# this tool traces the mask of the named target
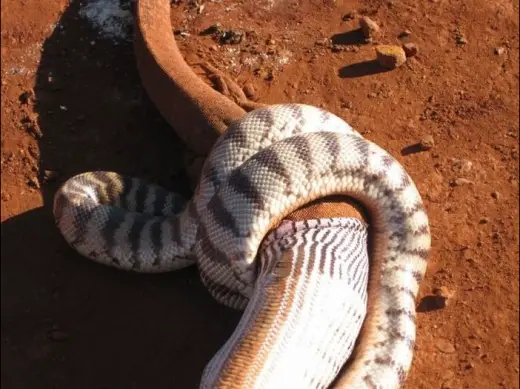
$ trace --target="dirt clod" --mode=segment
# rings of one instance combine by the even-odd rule
[[[346,50],[345,46],[337,45],[332,45],[331,47],[331,51],[335,53],[346,51]]]
[[[411,43],[406,43],[402,46],[405,53],[406,57],[414,57],[418,52],[418,46],[414,43],[413,43],[409,42]]]
[[[345,21],[349,21],[355,19],[356,15],[357,14],[353,11],[352,11],[343,15],[342,20]]]
[[[398,36],[398,38],[402,39],[403,38],[409,37],[412,33],[411,31],[407,29],[407,30],[402,31]]]
[[[461,35],[457,35],[456,38],[456,43],[459,45],[464,45],[468,43],[467,39],[463,36]]]
[[[435,287],[433,290],[433,294],[443,301],[444,306],[446,306],[449,304],[449,300],[450,300],[455,296],[455,292],[447,287],[445,286],[441,286],[439,287]]]
[[[433,148],[435,144],[434,139],[432,135],[425,135],[423,136],[422,136],[419,142],[419,146],[421,150],[426,151],[427,151]]]
[[[394,69],[400,66],[406,62],[406,56],[405,52],[403,48],[399,46],[389,45],[380,45],[375,48],[377,59],[380,65],[388,69]]]
[[[48,183],[56,181],[59,177],[59,175],[57,171],[51,170],[44,170],[43,175],[43,179],[45,183]]]
[[[222,33],[216,35],[216,39],[218,39],[219,43],[224,44],[228,44],[232,45],[241,43],[244,39],[245,35],[244,31],[240,30],[227,30],[225,31],[220,32]]]
[[[456,172],[461,174],[470,172],[473,166],[472,162],[466,159],[454,159],[452,163],[452,170]]]
[[[31,103],[35,98],[35,94],[33,90],[31,89],[26,91],[25,91],[19,96],[19,100],[22,105],[26,105]]]
[[[503,47],[497,47],[494,49],[494,53],[499,56],[503,55],[505,53],[506,49]]]
[[[445,354],[450,354],[455,353],[456,349],[453,344],[453,343],[445,339],[440,338],[435,341],[435,347],[440,351]]]
[[[40,184],[38,178],[34,176],[27,178],[27,183],[31,188],[38,189],[40,188]]]
[[[452,181],[452,186],[461,186],[470,185],[474,183],[474,182],[468,179],[461,177],[457,178]]]

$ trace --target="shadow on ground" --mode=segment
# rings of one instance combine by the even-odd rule
[[[358,28],[360,29],[356,29],[336,34],[333,35],[331,39],[331,43],[335,45],[359,45],[366,44],[366,40],[364,35],[362,29]]]
[[[368,76],[376,74],[390,71],[379,64],[378,60],[368,60],[348,65],[340,69],[338,73],[339,77],[344,78],[351,78]]]
[[[27,389],[68,388],[196,388],[205,365],[234,329],[240,314],[217,304],[201,285],[195,268],[162,275],[140,275],[121,272],[95,264],[77,255],[67,246],[54,225],[52,217],[52,197],[60,183],[76,173],[99,169],[116,171],[146,178],[188,195],[186,181],[180,173],[183,146],[147,99],[141,87],[130,42],[115,45],[99,38],[86,22],[78,17],[79,1],[74,0],[63,14],[58,27],[44,44],[34,92],[34,107],[38,115],[41,181],[52,178],[41,187],[45,206],[7,220],[2,225],[1,275],[2,365],[1,383],[7,388]]]

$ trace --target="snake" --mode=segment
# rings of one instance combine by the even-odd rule
[[[399,388],[404,384],[412,362],[416,333],[415,299],[426,270],[431,240],[428,218],[420,195],[412,179],[398,161],[382,148],[365,138],[339,117],[323,109],[303,104],[276,104],[251,111],[232,123],[214,145],[202,169],[200,179],[192,197],[188,200],[161,187],[136,178],[105,171],[81,173],[66,180],[55,194],[53,208],[55,222],[67,243],[80,254],[102,264],[125,270],[146,273],[161,273],[196,264],[203,284],[219,303],[245,311],[236,330],[207,366],[202,375],[201,388]],[[305,204],[330,195],[344,195],[358,200],[369,211],[371,242],[367,311],[363,323],[348,315],[348,304],[361,304],[345,297],[348,292],[343,288],[341,266],[323,248],[313,252],[292,247],[267,248],[266,236],[292,212]],[[335,304],[338,320],[348,324],[346,332],[340,335],[327,318],[317,315],[305,318],[303,298],[316,295],[317,302]],[[355,332],[357,340],[353,354],[348,359],[342,351],[343,337]],[[299,333],[301,343],[309,342],[314,353],[309,354],[293,339]],[[329,219],[327,226],[332,236],[342,229]],[[275,303],[267,298],[270,292],[284,297]],[[293,381],[272,380],[284,374]],[[290,358],[280,357],[285,352]]]

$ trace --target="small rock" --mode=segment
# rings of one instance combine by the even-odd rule
[[[459,177],[452,181],[456,187],[457,186],[472,185],[474,184],[474,181],[461,177]]]
[[[268,39],[266,42],[266,44],[270,46],[274,46],[276,43],[277,42],[273,39]]]
[[[480,217],[479,224],[485,224],[489,223],[489,218],[485,217],[482,217],[481,219]]]
[[[219,34],[220,35],[218,39],[221,44],[231,44],[231,45],[240,43],[244,40],[245,36],[244,32],[240,30],[226,30],[228,31],[224,31]]]
[[[36,120],[32,120],[34,121],[28,121],[24,122],[22,127],[26,130],[25,131],[36,139],[40,139],[44,136]]]
[[[453,298],[455,294],[455,292],[444,286],[440,286],[442,287],[435,287],[433,290],[433,294],[436,296],[441,298],[445,300],[444,305],[448,305],[448,300],[449,300]]]
[[[341,108],[346,109],[352,109],[353,107],[353,103],[349,101],[350,102],[342,102],[341,104]]]
[[[39,181],[38,181],[37,177],[34,177],[34,176],[27,179],[27,184],[31,187],[37,189],[41,188],[40,187]]]
[[[467,44],[467,39],[461,35],[457,35],[456,38],[456,43],[460,45],[464,45]]]
[[[324,39],[317,40],[315,43],[315,45],[320,46],[327,46],[331,43],[330,42],[329,38],[322,38]]]
[[[35,97],[35,94],[33,90],[31,89],[26,91],[25,91],[19,96],[19,100],[21,104],[26,105],[33,101]]]
[[[450,341],[443,339],[437,339],[435,343],[435,347],[440,351],[443,353],[447,354],[451,354],[455,352],[456,350],[454,346]]]
[[[380,65],[388,69],[394,69],[400,66],[406,62],[406,56],[405,52],[402,47],[398,46],[386,45],[381,45],[376,47],[376,51],[377,59]]]
[[[343,14],[342,20],[345,21],[349,21],[354,19],[356,15],[357,14],[353,11],[352,11],[348,13],[344,15]]]
[[[494,50],[495,55],[496,55],[500,56],[504,54],[506,50],[504,47],[496,47]]]
[[[418,54],[418,46],[414,43],[406,43],[402,46],[405,53],[406,57],[412,57]]]
[[[345,46],[342,46],[334,44],[333,46],[332,44],[331,51],[335,53],[341,52],[345,50],[344,47]]]
[[[399,34],[398,37],[399,38],[404,38],[408,37],[413,33],[409,30],[405,30]]]
[[[491,197],[497,200],[499,199],[500,195],[501,194],[497,191],[495,191],[491,193]]]
[[[422,150],[426,151],[432,149],[434,146],[435,145],[433,136],[431,135],[424,135],[420,140],[419,145],[421,149]]]
[[[439,288],[434,288],[433,292],[432,301],[430,302],[432,306],[433,307],[437,309],[442,309],[449,305],[449,300],[454,296],[454,292],[451,291],[445,287],[441,287]]]
[[[471,161],[464,159],[454,159],[452,165],[452,169],[457,172],[460,173],[468,173],[472,168],[473,164]]]
[[[55,171],[51,170],[44,170],[43,174],[43,178],[44,182],[52,182],[58,179],[59,178],[59,174]]]
[[[263,79],[266,81],[272,81],[274,77],[272,71],[267,69],[261,68],[256,68],[253,72],[254,75]]]
[[[54,341],[58,341],[57,342],[68,340],[70,336],[67,332],[56,329],[52,329],[48,334],[49,338]]]
[[[473,181],[469,180],[468,179],[459,177],[452,181],[452,185],[455,186],[461,186],[473,184]]]
[[[364,16],[360,18],[359,23],[360,26],[364,36],[367,39],[376,37],[380,32],[380,28],[376,22],[375,22],[371,19],[368,17]]]

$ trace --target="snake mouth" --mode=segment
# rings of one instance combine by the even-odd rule
[[[228,125],[243,116],[246,112],[241,107],[216,91],[203,81],[191,68],[184,59],[176,43],[171,23],[170,16],[171,9],[169,0],[137,0],[135,5],[134,46],[138,69],[142,83],[148,95],[161,114],[174,129],[179,137],[194,151],[199,155],[207,155],[218,137],[226,130]]]
[[[305,230],[306,224],[287,222],[295,227],[281,239],[275,239],[264,245],[259,259],[262,269],[256,282],[253,294],[236,329],[229,339],[207,365],[202,377],[200,388],[238,389],[263,387],[276,388],[296,388],[328,387],[348,360],[355,346],[367,309],[368,257],[365,244],[352,244],[360,237],[356,228],[347,231],[337,226],[317,226],[310,230]],[[351,219],[347,222],[354,227],[357,222]],[[343,248],[356,246],[351,251]]]

